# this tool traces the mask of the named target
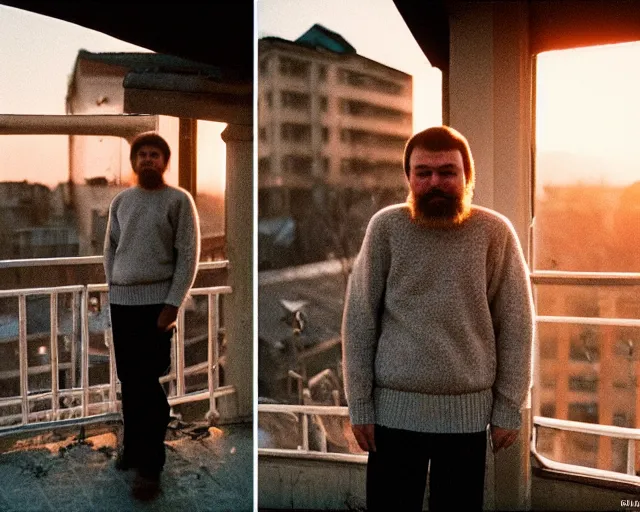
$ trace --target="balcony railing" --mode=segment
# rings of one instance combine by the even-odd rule
[[[258,455],[264,455],[344,462],[367,463],[367,454],[336,453],[326,452],[326,444],[322,446],[322,451],[309,450],[309,416],[315,415],[319,416],[348,417],[348,408],[343,406],[302,405],[280,404],[258,404],[258,416],[271,413],[293,416],[295,421],[301,425],[301,433],[300,444],[295,450],[278,448],[258,448]]]
[[[640,484],[640,477],[636,476],[636,440],[640,439],[640,429],[565,420],[561,419],[534,416],[532,428],[531,451],[543,468],[589,477],[635,484]],[[624,439],[627,443],[626,473],[584,466],[557,461],[543,455],[539,450],[537,444],[541,428],[546,428],[601,437]],[[537,271],[532,273],[531,278],[533,286],[548,285],[556,285],[590,287],[596,286],[603,287],[624,287],[640,285],[640,273]],[[553,324],[625,327],[640,327],[640,319],[628,318],[548,315],[536,315],[536,324]],[[540,366],[536,353],[536,369]]]
[[[640,476],[636,476],[636,441],[640,440],[640,429],[586,423],[538,416],[533,416],[531,451],[541,465],[549,469],[590,477],[635,484],[640,484]],[[540,427],[566,431],[627,440],[627,456],[626,473],[600,469],[555,461],[541,454],[537,447]],[[259,448],[257,454],[262,455],[362,463],[366,462],[366,455],[357,454],[331,453],[309,449],[309,417],[313,415],[348,417],[348,409],[344,407],[276,404],[258,404],[258,419],[264,415],[277,413],[295,418],[295,422],[301,424],[301,435],[300,444],[296,450],[279,448]],[[533,285],[628,286],[640,285],[640,273],[600,273],[541,271],[531,273],[531,280]],[[565,323],[634,327],[640,327],[640,319],[618,318],[599,318],[544,315],[535,317],[537,323]]]
[[[531,443],[531,451],[538,460],[545,468],[585,476],[636,484],[640,484],[640,476],[636,476],[635,466],[636,452],[636,441],[640,440],[640,429],[586,423],[536,416],[533,419],[533,429]],[[541,454],[536,447],[540,428],[547,428],[611,438],[623,439],[627,441],[627,458],[626,473],[600,469],[560,462],[551,459]]]
[[[0,348],[4,347],[0,360],[0,388],[5,396],[0,396],[0,436],[27,430],[45,430],[61,424],[72,424],[118,418],[119,412],[119,383],[117,379],[108,308],[108,289],[106,283],[6,290],[0,290],[0,302],[17,300],[17,315],[5,315],[0,323]],[[234,385],[220,385],[220,342],[224,334],[221,316],[221,297],[232,292],[229,286],[211,286],[190,289],[187,300],[200,309],[189,314],[200,319],[201,330],[187,337],[185,317],[187,313],[185,306],[181,308],[178,317],[176,334],[173,340],[170,372],[159,380],[167,386],[170,406],[189,402],[209,400],[209,415],[217,416],[217,398],[235,393]],[[228,261],[200,262],[198,271],[226,268]],[[48,322],[44,321],[33,301],[41,300],[40,306],[48,303]],[[69,265],[70,258],[48,260],[50,265]],[[102,257],[82,258],[82,263],[99,263]],[[39,260],[28,260],[17,266],[43,265]],[[197,348],[199,352],[194,351],[188,361],[184,354],[187,347]],[[188,386],[188,380],[198,376],[200,380]],[[39,327],[32,327],[36,322],[32,317],[39,316]],[[0,262],[6,266],[16,266],[16,262]],[[7,383],[17,384],[15,394]],[[61,385],[61,377],[68,385]]]

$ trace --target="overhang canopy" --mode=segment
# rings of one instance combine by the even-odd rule
[[[546,51],[567,49],[590,46],[640,41],[640,2],[633,0],[519,0],[529,8],[529,31],[530,51],[532,55]],[[449,25],[450,17],[465,9],[472,8],[475,3],[488,3],[482,0],[434,0],[426,1],[404,0],[393,0],[398,10],[418,44],[432,65],[444,71],[448,71],[450,42]],[[497,1],[493,3],[497,9],[506,2]]]

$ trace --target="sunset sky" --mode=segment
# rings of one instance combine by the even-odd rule
[[[0,61],[4,70],[0,79],[0,114],[65,114],[65,100],[68,82],[79,50],[83,49],[94,52],[143,52],[148,50],[101,33],[63,21],[14,8],[0,5]],[[0,137],[0,180],[25,180],[43,183],[51,187],[68,177],[68,138],[64,136],[29,136],[5,135]],[[201,145],[198,163],[200,168],[199,191],[217,192],[224,187],[224,144],[218,136],[225,125],[220,123],[200,122],[198,140],[215,143]]]
[[[543,168],[538,169],[538,180],[562,182],[581,179],[585,182],[627,184],[640,180],[640,96],[640,68],[636,65],[640,60],[640,42],[560,51],[546,52],[538,56],[537,73],[538,84],[537,93],[536,143],[539,151],[563,151],[579,156],[583,165],[581,177],[577,171],[563,175],[548,176]]]
[[[551,161],[558,165],[539,166],[536,171],[538,184],[576,182],[628,184],[640,178],[640,143],[640,95],[640,67],[630,64],[640,62],[640,43],[618,45],[542,53],[537,58],[537,148],[539,152],[555,153],[539,160],[540,165]],[[258,0],[258,37],[270,35],[291,39],[297,38],[315,23],[319,23],[343,36],[360,54],[414,75],[414,130],[418,130],[441,123],[441,72],[430,65],[401,18],[391,0],[326,0],[322,3],[296,0]],[[557,166],[563,166],[563,172],[557,172]]]
[[[640,61],[640,42],[620,45],[544,53],[538,56],[537,121],[537,146],[539,153],[558,152],[569,154],[572,168],[560,173],[552,166],[537,168],[537,183],[582,181],[627,184],[637,180],[640,157],[640,95],[640,68],[629,64]],[[291,0],[260,0],[257,7],[258,37],[272,35],[290,39],[296,39],[316,22],[340,34],[361,54],[414,76],[414,129],[418,130],[441,123],[441,72],[431,66],[411,35],[391,0],[326,0],[322,2]],[[0,60],[3,64],[3,73],[0,79],[0,114],[64,114],[67,85],[78,50],[82,48],[92,51],[146,51],[141,48],[100,33],[62,21],[0,5]],[[1,136],[0,141],[0,180],[17,179],[38,180],[51,186],[67,177],[67,142],[64,136]],[[217,170],[210,170],[208,178],[218,188],[223,178]],[[221,127],[213,127],[211,138],[216,139]],[[207,158],[220,160],[220,151]]]

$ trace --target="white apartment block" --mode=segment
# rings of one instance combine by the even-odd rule
[[[412,76],[357,54],[354,48],[339,35],[319,25],[315,25],[295,41],[267,37],[260,39],[258,47],[258,173],[260,212],[262,218],[302,209],[308,201],[327,200],[313,189],[353,190],[357,193],[374,190],[404,190],[406,186],[401,161],[404,144],[412,133]]]

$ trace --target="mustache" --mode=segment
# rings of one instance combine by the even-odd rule
[[[419,198],[420,201],[428,201],[434,198],[441,198],[451,200],[457,199],[457,195],[445,192],[444,190],[438,189],[432,189],[430,191],[420,195]]]

